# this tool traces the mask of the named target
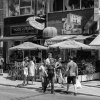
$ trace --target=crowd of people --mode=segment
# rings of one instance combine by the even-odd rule
[[[74,89],[75,91],[74,95],[76,95],[77,91],[76,85],[76,81],[78,74],[78,68],[77,64],[73,61],[73,57],[70,57],[69,61],[66,65],[66,68],[63,74],[62,71],[62,60],[60,57],[57,61],[52,57],[52,53],[49,53],[48,56],[48,58],[42,61],[41,60],[41,64],[39,68],[39,71],[42,85],[42,89],[44,93],[45,93],[48,86],[49,84],[51,87],[51,94],[55,93],[54,92],[54,84],[56,81],[57,83],[60,77],[60,79],[63,87],[64,81],[64,77],[68,76],[67,77],[67,89],[66,93],[70,93],[68,92],[69,90],[69,85],[72,83],[74,85]],[[35,77],[35,72],[36,68],[35,61],[34,57],[25,57],[24,61],[22,62],[23,68],[23,75],[24,75],[23,79],[23,83],[21,84],[26,85],[29,83],[29,79],[33,80],[32,81],[32,85]]]

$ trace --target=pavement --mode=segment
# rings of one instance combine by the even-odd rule
[[[34,82],[32,85],[30,81],[29,84],[25,86],[23,86],[21,85],[23,81],[21,80],[12,80],[10,79],[8,74],[6,73],[2,74],[4,75],[0,75],[0,85],[7,86],[11,86],[20,88],[33,89],[41,89],[41,82]],[[100,97],[100,80],[95,80],[91,81],[81,82],[82,86],[82,88],[78,89],[78,94],[83,95],[93,96]],[[66,83],[62,88],[62,85],[57,83],[55,83],[55,91],[59,93],[65,92],[66,90]],[[73,87],[72,84],[69,90],[72,92],[73,92]]]

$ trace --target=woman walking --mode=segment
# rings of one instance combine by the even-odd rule
[[[28,63],[29,59],[28,57],[25,57],[23,63],[22,61],[23,73],[23,81],[22,85],[26,85],[27,84],[26,81],[27,83],[28,71],[28,67],[29,61]]]
[[[36,70],[35,63],[33,61],[33,57],[30,57],[28,68],[28,78],[32,80],[32,85],[34,80],[35,74],[35,68]],[[27,78],[27,82],[28,84],[28,80]]]

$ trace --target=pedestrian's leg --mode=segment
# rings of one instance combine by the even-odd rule
[[[78,94],[77,93],[76,81],[76,77],[73,78],[73,79],[74,91],[74,95]]]
[[[30,76],[26,76],[27,85],[28,83],[29,85]]]
[[[32,76],[32,83],[33,85],[34,77],[34,76]]]
[[[70,84],[67,83],[67,92],[68,94]]]
[[[54,91],[54,77],[52,77],[50,81],[51,81],[51,92],[53,95]]]
[[[26,76],[24,74],[23,83],[21,84],[25,85],[26,83]]]
[[[44,94],[45,93],[48,83],[48,78],[46,77],[44,77],[43,89]]]
[[[77,88],[75,83],[74,86],[74,92],[77,93]]]

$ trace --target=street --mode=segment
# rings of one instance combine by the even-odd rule
[[[100,97],[95,95],[77,94],[79,95],[75,96],[72,94],[64,94],[66,93],[56,91],[55,94],[50,94],[50,91],[48,91],[44,94],[45,93],[42,93],[41,89],[30,89],[22,88],[7,86],[1,86],[0,84],[0,100],[95,100],[93,99],[98,100],[100,100]]]

